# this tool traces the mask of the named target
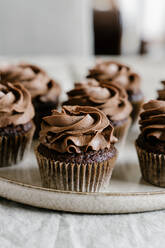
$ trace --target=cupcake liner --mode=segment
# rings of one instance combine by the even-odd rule
[[[137,142],[135,142],[135,144],[138,156],[140,167],[143,179],[148,182],[154,185],[158,186],[165,187],[165,155],[163,154],[158,154],[151,152],[149,152],[143,149],[138,146]]]
[[[127,119],[128,120],[124,122],[123,125],[119,126],[115,126],[114,129],[114,136],[118,138],[118,142],[121,146],[122,145],[125,143],[126,138],[128,134],[128,131],[130,127],[132,121],[130,117]]]
[[[142,101],[136,101],[138,102],[133,101],[131,102],[133,109],[131,113],[132,122],[132,126],[137,120],[141,109],[141,107],[144,102],[144,100],[140,100]]]
[[[0,167],[5,167],[13,165],[17,163],[22,160],[27,151],[30,149],[31,145],[31,143],[35,128],[34,123],[33,126],[28,132],[15,135],[7,136],[1,136],[0,139]]]
[[[96,162],[92,164],[78,164],[61,162],[49,159],[40,154],[36,147],[35,151],[38,163],[43,187],[49,188],[53,188],[57,190],[71,191],[82,192],[98,192],[102,189],[106,187],[109,183],[114,166],[115,165],[116,155],[109,160],[99,163]]]

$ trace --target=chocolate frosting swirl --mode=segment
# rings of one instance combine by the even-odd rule
[[[77,83],[75,84],[75,88],[67,93],[68,97],[69,97],[68,101],[67,101],[62,104],[67,105],[72,105],[91,106],[96,107],[105,113],[111,121],[115,121],[122,120],[128,118],[132,110],[132,107],[129,101],[128,102],[128,97],[126,92],[124,88],[118,84],[114,82],[106,83],[102,84],[102,86],[98,85],[100,83],[93,79],[94,80],[91,79],[84,83]]]
[[[49,148],[61,153],[67,153],[65,152],[74,153],[78,153],[85,152],[91,150],[97,151],[101,149],[110,148],[111,144],[115,143],[117,140],[113,135],[113,128],[109,122],[105,114],[96,108],[92,107],[72,106],[63,106],[61,113],[53,109],[52,115],[43,118],[40,135],[40,142]]]
[[[10,81],[11,83],[20,82],[23,84],[26,89],[28,89],[33,99],[34,98],[39,97],[40,100],[44,102],[49,101],[55,101],[58,96],[59,96],[60,92],[60,88],[59,86],[54,80],[50,79],[46,72],[42,69],[37,66],[29,64],[22,63],[15,65],[6,65],[0,68],[0,79],[4,82]]]
[[[143,105],[143,111],[140,116],[141,118],[139,122],[141,126],[140,127],[142,134],[143,135],[148,139],[154,138],[158,140],[159,141],[165,141],[165,101],[153,100],[151,100]]]
[[[6,85],[0,84],[0,128],[6,127],[6,126],[10,125],[14,125],[14,126],[27,123],[28,122],[34,117],[34,109],[31,102],[31,98],[30,94],[21,84],[17,83],[13,84],[9,83],[4,84]]]
[[[165,80],[161,81],[161,82],[163,86],[163,89],[159,90],[158,91],[158,99],[161,100],[165,100]]]
[[[107,82],[111,81],[119,83],[128,91],[135,93],[138,93],[140,89],[140,77],[137,73],[133,72],[131,68],[129,66],[122,64],[118,62],[112,61],[105,61],[97,64],[91,69],[89,71],[89,76],[88,74],[87,78],[93,78],[97,80],[101,83]]]

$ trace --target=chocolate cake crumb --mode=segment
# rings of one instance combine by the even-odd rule
[[[29,122],[25,124],[17,125],[18,126],[11,125],[5,126],[7,127],[0,128],[0,136],[9,136],[14,135],[14,136],[19,134],[22,133],[22,134],[28,132],[33,126],[33,124],[31,120],[30,122]]]
[[[45,145],[41,144],[40,144],[37,149],[40,154],[47,157],[49,159],[53,159],[57,161],[68,163],[74,163],[83,164],[99,162],[99,163],[110,159],[116,155],[117,151],[113,144],[110,148],[111,149],[106,148],[103,150],[95,151],[91,151],[79,153],[78,154],[74,153],[60,153],[54,150],[52,150],[46,147]]]
[[[149,152],[151,152],[159,154],[165,154],[165,142],[159,140],[153,137],[149,138],[151,139],[145,139],[147,138],[143,136],[145,135],[140,134],[136,142],[137,142],[138,146],[145,150]]]

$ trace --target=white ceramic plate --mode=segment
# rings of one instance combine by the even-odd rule
[[[58,191],[51,189],[42,188],[37,163],[34,154],[31,152],[25,160],[21,163],[12,167],[0,168],[0,196],[4,197],[11,200],[33,206],[50,209],[64,211],[86,213],[121,213],[138,212],[156,210],[165,208],[165,190],[148,184],[142,180],[134,147],[132,141],[128,141],[123,150],[115,168],[109,187],[106,192],[94,193],[82,193]],[[135,133],[129,136],[135,138]]]

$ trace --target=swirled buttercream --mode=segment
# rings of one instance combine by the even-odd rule
[[[140,86],[140,76],[132,70],[129,66],[122,64],[118,62],[112,61],[105,61],[97,64],[91,69],[89,71],[89,76],[88,74],[87,78],[93,78],[99,81],[100,83],[109,82],[111,81],[119,83],[124,86],[124,88],[128,91],[135,93],[139,92]]]
[[[104,113],[96,108],[92,107],[72,106],[64,106],[61,112],[54,110],[53,111],[51,116],[44,117],[41,127],[40,138],[41,143],[49,148],[61,153],[67,153],[65,152],[74,153],[78,153],[85,152],[91,150],[97,151],[106,148],[110,148],[111,144],[115,143],[117,140],[113,135],[113,128]]]
[[[54,101],[59,96],[60,92],[60,88],[58,84],[48,76],[46,72],[42,69],[37,66],[29,64],[23,63],[19,63],[21,64],[13,65],[7,65],[1,66],[0,71],[0,79],[3,83],[8,81],[12,83],[18,82],[22,83],[25,88],[28,89],[33,99],[34,98],[39,97],[41,101]]]
[[[129,101],[128,102],[128,97],[126,92],[124,88],[115,82],[105,83],[101,86],[98,84],[100,83],[93,79],[91,79],[84,83],[77,83],[75,84],[75,88],[67,93],[68,97],[68,101],[67,101],[62,104],[67,105],[72,105],[91,106],[96,107],[101,110],[108,116],[111,121],[115,121],[122,120],[128,118],[132,110],[132,107]]]
[[[140,116],[140,118],[141,118],[139,122],[140,124],[140,128],[143,136],[147,138],[147,139],[154,138],[155,138],[160,141],[165,141],[165,101],[155,100],[151,100],[143,105],[143,111]]]
[[[10,125],[14,125],[14,126],[27,123],[28,122],[34,117],[34,109],[31,102],[31,98],[30,94],[21,84],[17,83],[13,84],[9,83],[4,83],[6,84],[0,84],[0,128],[6,127],[6,126]]]

